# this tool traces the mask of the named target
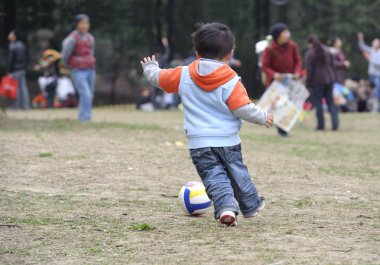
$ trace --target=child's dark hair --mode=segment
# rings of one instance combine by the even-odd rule
[[[222,59],[229,55],[234,48],[235,44],[235,39],[233,34],[229,27],[223,24],[214,22],[201,25],[199,29],[192,34],[193,41],[195,49],[200,57],[204,58],[215,59]]]

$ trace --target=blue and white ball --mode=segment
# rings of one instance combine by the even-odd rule
[[[185,184],[181,189],[179,193],[180,206],[186,214],[197,216],[201,215],[207,212],[208,209],[212,204],[211,200],[207,196],[205,188],[203,184],[196,181],[192,181]]]

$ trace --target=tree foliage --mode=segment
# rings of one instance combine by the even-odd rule
[[[309,33],[316,33],[324,40],[336,35],[342,38],[346,55],[352,63],[351,75],[365,77],[367,64],[357,49],[356,32],[363,31],[368,41],[378,36],[380,25],[376,15],[380,13],[380,0],[302,0],[290,0],[284,5],[276,5],[274,0],[206,0],[115,0],[111,1],[97,0],[3,0],[0,4],[0,53],[5,60],[6,35],[14,26],[24,33],[30,52],[30,65],[35,63],[41,51],[30,36],[41,29],[47,29],[55,34],[49,45],[59,50],[61,41],[73,28],[72,20],[75,13],[88,13],[91,18],[92,30],[97,42],[98,73],[109,83],[108,92],[108,102],[117,102],[118,93],[124,93],[129,101],[137,95],[133,88],[139,85],[141,71],[138,61],[144,55],[148,55],[156,45],[160,45],[161,36],[167,36],[172,47],[172,55],[179,54],[185,57],[192,48],[190,34],[194,31],[196,22],[218,21],[228,24],[236,34],[236,57],[242,60],[243,66],[237,70],[246,85],[251,96],[257,97],[262,93],[263,89],[257,79],[257,59],[254,53],[254,44],[266,35],[271,24],[281,21],[288,23],[294,39],[299,42],[302,52],[306,47],[305,39]],[[4,60],[0,60],[0,68],[4,72]]]

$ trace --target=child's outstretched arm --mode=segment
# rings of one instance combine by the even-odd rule
[[[143,68],[143,71],[145,76],[151,84],[155,87],[159,87],[159,71],[161,70],[158,63],[155,59],[155,57],[153,54],[151,59],[151,57],[146,57],[141,61],[140,62]]]
[[[163,69],[159,68],[158,62],[155,60],[155,56],[153,54],[152,57],[146,57],[140,62],[143,68],[144,74],[150,83],[155,87],[161,88],[163,90],[168,93],[178,93],[178,88],[182,71],[182,67],[179,67],[171,69]]]
[[[272,126],[273,122],[273,114],[265,112],[259,108],[253,103],[251,101],[243,84],[239,81],[234,88],[227,101],[228,108],[234,113],[234,115],[242,119],[255,124],[264,125],[268,128]]]
[[[242,119],[255,124],[264,125],[268,128],[272,126],[273,122],[273,115],[274,114],[263,111],[259,108],[253,103],[249,103],[233,111],[234,115]]]

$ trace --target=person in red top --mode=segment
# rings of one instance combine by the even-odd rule
[[[95,38],[89,33],[90,25],[90,18],[85,14],[79,14],[75,16],[75,30],[70,33],[68,37],[65,38],[62,45],[62,60],[65,66],[69,68],[77,91],[79,95],[79,109],[78,120],[83,121],[90,121],[92,117],[92,107],[94,92],[95,74],[95,67],[96,63],[95,54]]]
[[[287,80],[286,74],[293,74],[295,79],[299,79],[302,74],[302,62],[297,43],[290,39],[290,32],[286,24],[282,23],[277,23],[270,28],[270,33],[272,36],[272,41],[270,45],[266,48],[263,54],[262,61],[262,70],[266,76],[265,85],[268,87],[275,80],[281,82],[286,82]],[[289,135],[284,131],[278,127],[278,131],[280,135],[285,137]]]

